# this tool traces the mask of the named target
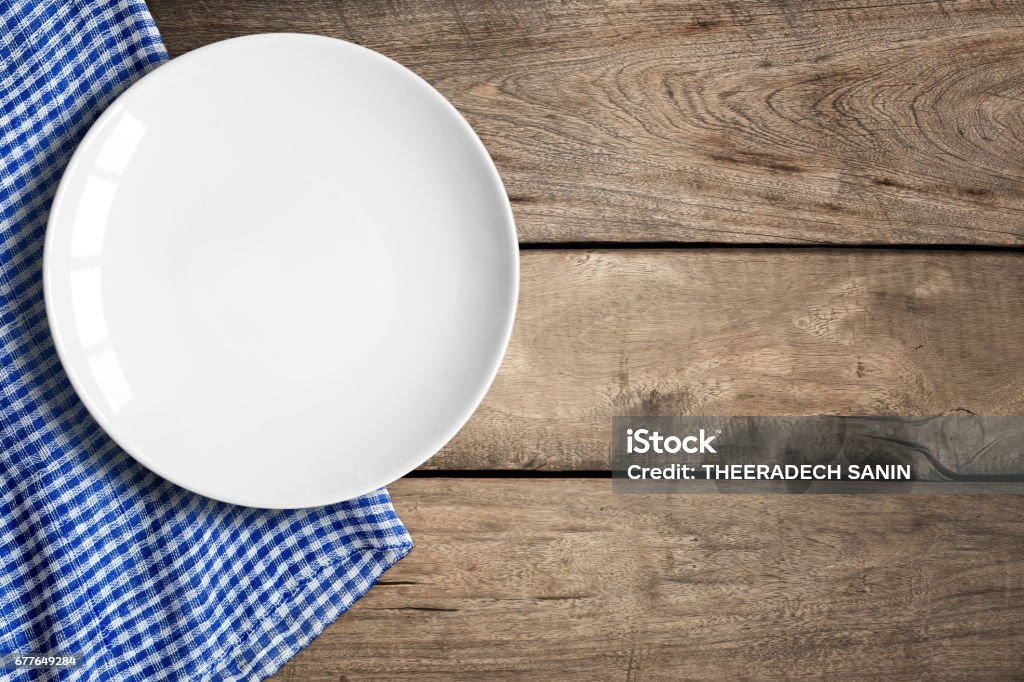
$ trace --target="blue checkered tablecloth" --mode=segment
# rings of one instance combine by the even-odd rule
[[[65,164],[92,121],[128,85],[168,58],[145,3],[129,0],[55,0],[0,2],[0,382],[0,653],[59,653],[79,655],[84,665],[55,674],[62,679],[104,680],[203,679],[259,679],[269,676],[363,594],[385,570],[413,546],[385,490],[330,507],[293,511],[267,511],[222,504],[186,491],[155,476],[121,451],[88,414],[62,371],[46,324],[41,276],[42,247],[48,208]],[[54,672],[5,669],[0,679],[53,678]]]

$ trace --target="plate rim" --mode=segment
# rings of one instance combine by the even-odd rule
[[[319,507],[354,499],[391,484],[425,463],[457,435],[476,411],[493,384],[507,352],[511,338],[518,306],[520,279],[520,250],[514,216],[508,194],[496,165],[479,136],[465,118],[443,94],[411,69],[383,54],[346,40],[317,34],[296,32],[265,32],[233,37],[205,45],[162,63],[127,88],[109,103],[81,139],[63,171],[47,216],[42,261],[44,304],[48,326],[63,372],[91,416],[115,444],[148,470],[189,491],[218,501],[249,507],[269,509],[299,509]],[[157,82],[169,71],[209,54],[245,44],[281,40],[329,43],[333,48],[358,53],[379,61],[420,87],[453,116],[470,141],[476,155],[487,169],[488,182],[504,200],[501,205],[505,249],[511,265],[509,279],[506,283],[505,313],[501,333],[501,343],[496,346],[474,392],[438,440],[423,447],[417,453],[386,468],[385,473],[373,479],[378,482],[368,489],[338,486],[339,493],[325,497],[310,498],[300,505],[282,505],[244,495],[214,491],[203,481],[185,481],[171,474],[159,463],[126,445],[82,384],[69,358],[66,337],[72,325],[62,328],[55,311],[53,258],[59,217],[64,211],[65,197],[83,162],[84,150],[93,145],[102,134],[106,124],[119,112],[121,104],[140,90]]]

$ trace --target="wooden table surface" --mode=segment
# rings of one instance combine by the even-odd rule
[[[1024,413],[1024,5],[998,2],[690,2],[658,1],[149,0],[172,56],[232,35],[266,31],[314,32],[361,43],[411,67],[446,95],[478,131],[506,182],[522,243],[522,287],[515,333],[501,372],[478,414],[438,456],[390,490],[418,546],[356,606],[281,670],[274,680],[416,679],[942,678],[1007,679],[1024,677],[1024,499],[1016,496],[612,495],[607,468],[612,414],[911,415]]]

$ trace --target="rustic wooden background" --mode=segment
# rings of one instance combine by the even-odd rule
[[[915,678],[1020,679],[1024,669],[1024,499],[1012,496],[613,496],[607,474],[611,414],[1024,414],[1024,5],[998,2],[724,2],[656,1],[149,0],[172,56],[231,36],[264,31],[314,32],[354,41],[393,57],[425,77],[453,102],[479,132],[506,181],[523,246],[521,307],[508,357],[485,403],[457,438],[421,471],[391,487],[395,503],[419,546],[368,595],[279,673],[278,680],[439,679]]]

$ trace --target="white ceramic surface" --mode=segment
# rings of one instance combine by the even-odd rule
[[[351,498],[397,479],[429,458],[465,424],[494,378],[510,336],[518,287],[518,250],[510,205],[496,169],[471,127],[439,93],[406,68],[368,49],[329,38],[291,34],[267,34],[234,39],[201,48],[160,67],[125,92],[94,125],[65,172],[50,215],[44,263],[48,315],[61,359],[78,393],[105,430],[141,463],[177,484],[213,498],[253,506],[281,508],[315,506]]]

